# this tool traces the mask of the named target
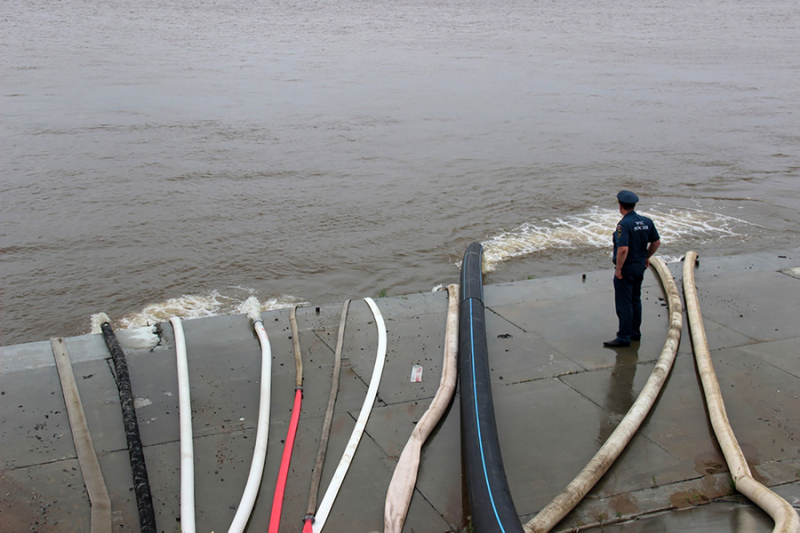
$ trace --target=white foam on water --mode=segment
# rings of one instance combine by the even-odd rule
[[[517,258],[561,249],[606,248],[610,250],[612,233],[621,216],[617,210],[594,207],[584,213],[546,220],[525,223],[509,231],[502,231],[484,241],[483,272],[491,272],[504,262]],[[228,287],[203,294],[185,295],[148,305],[139,312],[125,316],[118,322],[121,329],[141,328],[168,321],[173,315],[185,319],[228,315],[245,314],[255,320],[264,312],[308,303],[288,294],[259,300],[254,289],[243,287]],[[744,237],[737,230],[751,224],[743,220],[712,212],[686,208],[657,206],[641,214],[654,219],[663,243],[675,243],[686,240],[703,240],[724,237]],[[92,332],[100,332],[100,324],[109,318],[103,314],[92,315]],[[680,261],[681,256],[661,256],[667,262]],[[444,285],[436,285],[431,291],[443,290]]]
[[[259,313],[308,303],[289,295],[267,298],[262,302],[253,294],[254,290],[241,287],[232,287],[233,291],[226,291],[239,293],[244,292],[250,294],[246,298],[239,294],[232,296],[228,296],[217,290],[211,291],[205,294],[193,295],[184,295],[161,302],[150,304],[140,311],[123,317],[120,321],[121,328],[134,328],[143,327],[166,321],[173,317],[188,319],[226,315],[246,314],[252,319],[261,318]]]
[[[102,333],[102,324],[108,322],[110,323],[110,319],[106,313],[100,312],[91,316],[91,334],[98,334]]]
[[[120,334],[120,342],[124,342],[124,346],[129,349],[136,349],[140,350],[147,349],[151,349],[159,343],[159,336],[156,334],[154,325],[149,327],[129,328],[124,331],[126,332]]]
[[[577,249],[582,247],[601,248],[611,248],[613,231],[621,217],[619,211],[594,207],[585,213],[536,222],[527,222],[512,230],[502,232],[484,241],[483,272],[491,272],[504,262],[512,259],[559,249]],[[654,220],[663,243],[674,243],[689,239],[712,239],[724,236],[737,236],[736,227],[752,225],[745,221],[716,213],[701,210],[657,206],[649,211],[639,213]],[[669,258],[674,261],[680,258]]]
[[[261,304],[255,296],[251,296],[239,305],[239,310],[241,314],[246,314],[253,322],[257,321],[261,319]]]
[[[128,349],[149,349],[158,344],[159,338],[155,332],[153,327],[134,327],[125,328],[123,336],[124,345]],[[102,324],[112,322],[106,313],[101,312],[92,315],[90,320],[91,326],[90,334],[102,334]]]

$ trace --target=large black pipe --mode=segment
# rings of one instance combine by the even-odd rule
[[[156,522],[151,493],[135,408],[129,372],[125,356],[109,323],[105,322],[101,326],[105,341],[112,356],[115,368],[116,379],[120,398],[124,424],[128,447],[140,523],[140,529],[142,533],[157,533]]]
[[[484,311],[481,264],[482,260],[482,247],[480,243],[472,243],[467,247],[462,265],[461,288],[459,349],[460,371],[462,450],[473,529],[478,533],[498,532],[509,533],[523,533],[522,527],[510,493],[501,455],[493,405]]]

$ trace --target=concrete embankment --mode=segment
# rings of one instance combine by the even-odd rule
[[[645,280],[643,340],[616,351],[602,346],[616,331],[610,271],[485,286],[486,317],[497,423],[511,492],[521,519],[527,521],[569,483],[598,449],[634,401],[660,354],[668,322],[662,289],[651,272]],[[800,495],[800,250],[719,258],[700,257],[696,278],[707,335],[730,421],[755,477],[796,506]],[[623,454],[582,503],[557,527],[558,531],[604,523],[603,531],[772,531],[771,518],[736,493],[709,424],[685,320],[676,364],[658,401]],[[90,511],[49,341],[0,348],[0,532],[89,531]],[[227,316],[184,321],[192,395],[197,531],[227,531],[246,482],[255,439],[259,400],[260,348],[246,316]],[[447,294],[440,292],[377,299],[388,329],[388,353],[377,399],[363,438],[325,527],[330,532],[383,530],[383,499],[395,464],[410,433],[435,394],[441,373]],[[140,330],[116,332],[127,355],[159,531],[180,531],[178,390],[174,343],[170,324],[162,324],[159,338]],[[100,334],[66,339],[83,405],[111,499],[114,531],[138,531],[138,520],[119,401],[107,349]],[[313,465],[328,398],[341,303],[300,308],[296,313],[305,370],[303,407],[286,490],[282,531],[301,531]],[[468,521],[461,475],[459,393],[423,450],[421,469],[404,530],[418,532],[464,531]],[[340,387],[321,487],[324,492],[346,444],[365,395],[375,359],[378,333],[366,302],[353,300],[347,320]],[[266,531],[278,468],[293,401],[295,369],[288,309],[263,313],[273,355],[272,414],[266,468],[248,531]],[[423,382],[409,382],[413,364],[423,366]],[[680,285],[681,263],[669,267]]]

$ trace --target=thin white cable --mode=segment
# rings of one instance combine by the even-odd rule
[[[240,533],[244,531],[250,517],[261,483],[267,450],[269,430],[269,426],[271,391],[271,349],[269,340],[261,319],[254,321],[254,328],[260,342],[262,353],[261,390],[255,447],[247,482],[238,508],[228,533]]]
[[[185,338],[181,320],[177,317],[171,317],[170,322],[174,331],[176,350],[179,392],[181,471],[181,499],[180,520],[182,533],[195,533],[195,514],[193,437],[189,374]]]
[[[313,527],[313,533],[320,533],[323,528],[355,454],[375,401],[385,362],[387,343],[387,335],[384,321],[380,311],[374,301],[370,298],[364,298],[374,315],[378,333],[378,349],[371,379],[364,402],[347,446],[315,516]]]

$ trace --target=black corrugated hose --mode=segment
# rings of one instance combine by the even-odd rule
[[[134,404],[134,400],[128,368],[124,353],[109,323],[105,322],[101,326],[105,341],[114,361],[116,380],[118,387],[129,454],[140,523],[140,529],[142,533],[157,533],[155,515],[145,461]]]

